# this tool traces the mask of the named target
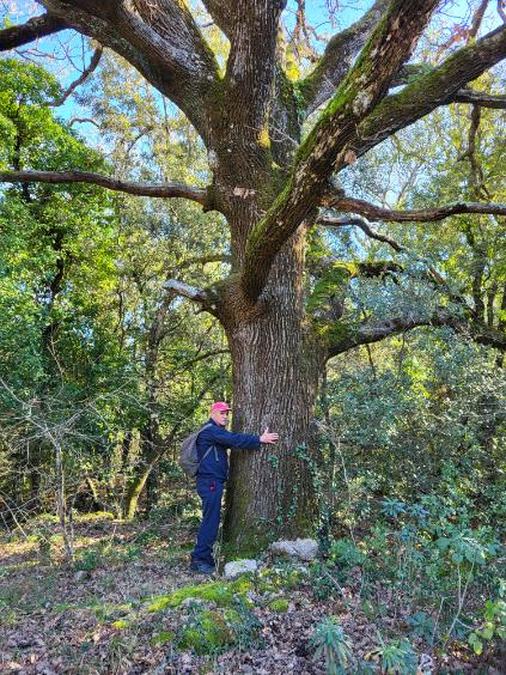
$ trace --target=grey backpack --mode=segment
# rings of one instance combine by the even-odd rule
[[[202,462],[206,458],[213,448],[213,446],[209,447],[200,461],[198,459],[197,446],[196,444],[198,436],[203,430],[211,426],[211,424],[207,424],[202,427],[185,438],[182,442],[180,452],[179,463],[185,474],[190,477],[195,477]]]

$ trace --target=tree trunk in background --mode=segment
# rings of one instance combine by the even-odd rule
[[[158,424],[152,421],[140,434],[140,452],[138,464],[134,467],[133,474],[129,481],[126,491],[123,509],[123,517],[130,521],[135,515],[137,510],[139,498],[145,486],[153,467],[160,457],[163,452],[160,447],[161,441],[158,431]]]
[[[157,506],[159,498],[159,468],[158,464],[155,464],[150,472],[146,482],[146,514],[149,514],[153,508]]]

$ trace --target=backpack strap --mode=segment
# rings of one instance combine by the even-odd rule
[[[200,466],[202,463],[210,453],[213,448],[215,448],[215,446],[211,444],[204,454],[202,458],[198,463],[197,467],[197,471],[195,475],[197,475],[199,470]],[[204,430],[207,428],[211,427],[212,425],[210,422],[202,427],[199,433],[199,434]],[[197,435],[197,438],[195,442],[197,441],[198,437]]]

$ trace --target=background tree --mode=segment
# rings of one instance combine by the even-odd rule
[[[0,33],[8,49],[68,26],[115,50],[185,114],[206,147],[211,185],[183,185],[179,182],[135,183],[92,173],[39,171],[28,165],[0,174],[5,181],[92,182],[121,191],[160,197],[186,197],[222,214],[230,228],[231,274],[203,289],[172,278],[165,287],[190,298],[219,320],[227,336],[233,364],[235,426],[251,432],[269,424],[276,427],[282,439],[274,462],[266,462],[267,452],[239,455],[233,461],[226,525],[228,539],[240,543],[259,533],[258,543],[271,534],[271,523],[277,523],[282,534],[300,534],[312,527],[314,504],[308,462],[294,448],[311,445],[310,422],[326,360],[351,349],[422,324],[447,324],[466,331],[479,342],[505,348],[501,323],[486,321],[476,301],[482,289],[476,290],[473,304],[452,292],[433,266],[427,268],[428,277],[446,296],[445,304],[424,298],[411,310],[410,282],[400,282],[395,297],[405,301],[387,304],[379,317],[361,306],[359,313],[347,299],[362,276],[384,278],[388,272],[400,273],[398,264],[368,259],[357,265],[322,263],[316,235],[305,266],[306,246],[320,207],[381,220],[428,222],[457,213],[504,215],[506,208],[473,192],[472,201],[449,204],[423,202],[424,209],[394,211],[347,194],[330,179],[386,139],[439,107],[459,100],[478,105],[504,106],[503,98],[466,89],[467,85],[505,57],[506,31],[502,26],[458,49],[447,43],[446,57],[422,69],[408,63],[414,47],[434,16],[438,2],[377,2],[355,23],[333,37],[309,74],[294,81],[294,44],[287,48],[278,31],[286,3],[265,0],[224,4],[209,0],[204,3],[210,19],[228,39],[231,48],[225,62],[213,52],[192,6],[165,0],[158,2],[115,2],[106,6],[87,0],[43,0],[48,15]],[[472,232],[468,241],[477,262],[473,271],[475,286],[482,279],[483,243]],[[379,238],[366,221],[353,217],[369,237]],[[402,90],[389,94],[389,87],[402,84]],[[310,118],[321,105],[324,109]]]
[[[207,250],[204,238],[197,243],[187,207],[155,213],[125,199],[112,199],[93,186],[40,185],[34,189],[13,187],[6,191],[0,207],[2,308],[5,317],[0,336],[2,360],[2,427],[5,440],[3,498],[8,519],[17,511],[21,520],[33,511],[51,507],[54,485],[59,486],[59,501],[67,513],[67,504],[122,510],[131,518],[150,472],[169,449],[173,455],[177,439],[189,429],[202,398],[213,385],[220,394],[226,386],[227,353],[213,319],[201,323],[192,311],[162,287],[174,264],[183,265],[190,272],[205,261],[197,249]],[[0,63],[0,80],[5,93],[0,111],[6,142],[3,146],[5,166],[43,161],[49,148],[55,167],[103,168],[105,162],[67,126],[54,119],[49,105],[60,92],[56,81],[41,68],[6,59]],[[212,279],[213,269],[222,265],[222,256],[210,255],[207,273],[197,271],[197,280]],[[113,133],[108,134],[114,154]],[[216,361],[211,366],[206,362],[211,356]],[[57,448],[57,476],[54,461]]]

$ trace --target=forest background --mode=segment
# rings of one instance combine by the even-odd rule
[[[245,669],[248,657],[252,671],[407,672],[457,671],[499,672],[506,627],[504,560],[506,384],[504,366],[506,307],[504,66],[500,61],[471,84],[481,97],[439,107],[360,156],[349,155],[337,190],[375,208],[357,213],[328,203],[307,235],[303,287],[307,312],[318,322],[333,322],[335,351],[321,371],[307,439],[279,451],[268,449],[250,475],[269,474],[277,511],[261,525],[261,549],[253,535],[237,540],[241,523],[228,522],[229,538],[219,542],[222,561],[237,554],[261,556],[269,542],[298,530],[286,526],[298,513],[296,465],[304,467],[310,486],[299,489],[312,510],[310,533],[319,541],[320,559],[302,568],[285,561],[241,583],[221,580],[196,588],[186,571],[188,554],[198,521],[197,497],[176,463],[181,440],[206,420],[212,400],[235,401],[229,327],[202,302],[196,305],[184,297],[220,283],[230,272],[234,246],[224,217],[201,197],[212,175],[209,153],[189,118],[117,53],[74,31],[65,30],[6,52],[0,61],[0,169],[3,179],[0,208],[0,502],[3,558],[0,598],[5,636],[1,655],[11,672],[181,672],[216,671]],[[331,36],[357,23],[373,3],[287,3],[277,44],[288,81],[303,81],[319,61]],[[404,85],[503,24],[502,2],[442,2],[417,46],[413,61],[424,64],[402,81]],[[84,172],[123,181],[119,187],[82,182],[10,181],[8,172]],[[200,3],[188,4],[222,68],[228,57],[228,40]],[[404,212],[463,202],[493,206],[439,219],[390,217],[393,210]],[[194,197],[162,199],[141,195],[128,185],[167,183],[196,186]],[[41,10],[39,4],[3,2],[3,35]],[[305,139],[320,112],[317,105],[301,127]],[[274,406],[268,420],[273,431],[283,426]],[[288,390],[299,377],[296,354]],[[287,502],[275,495],[277,484],[286,486]],[[258,377],[270,378],[267,360]]]

